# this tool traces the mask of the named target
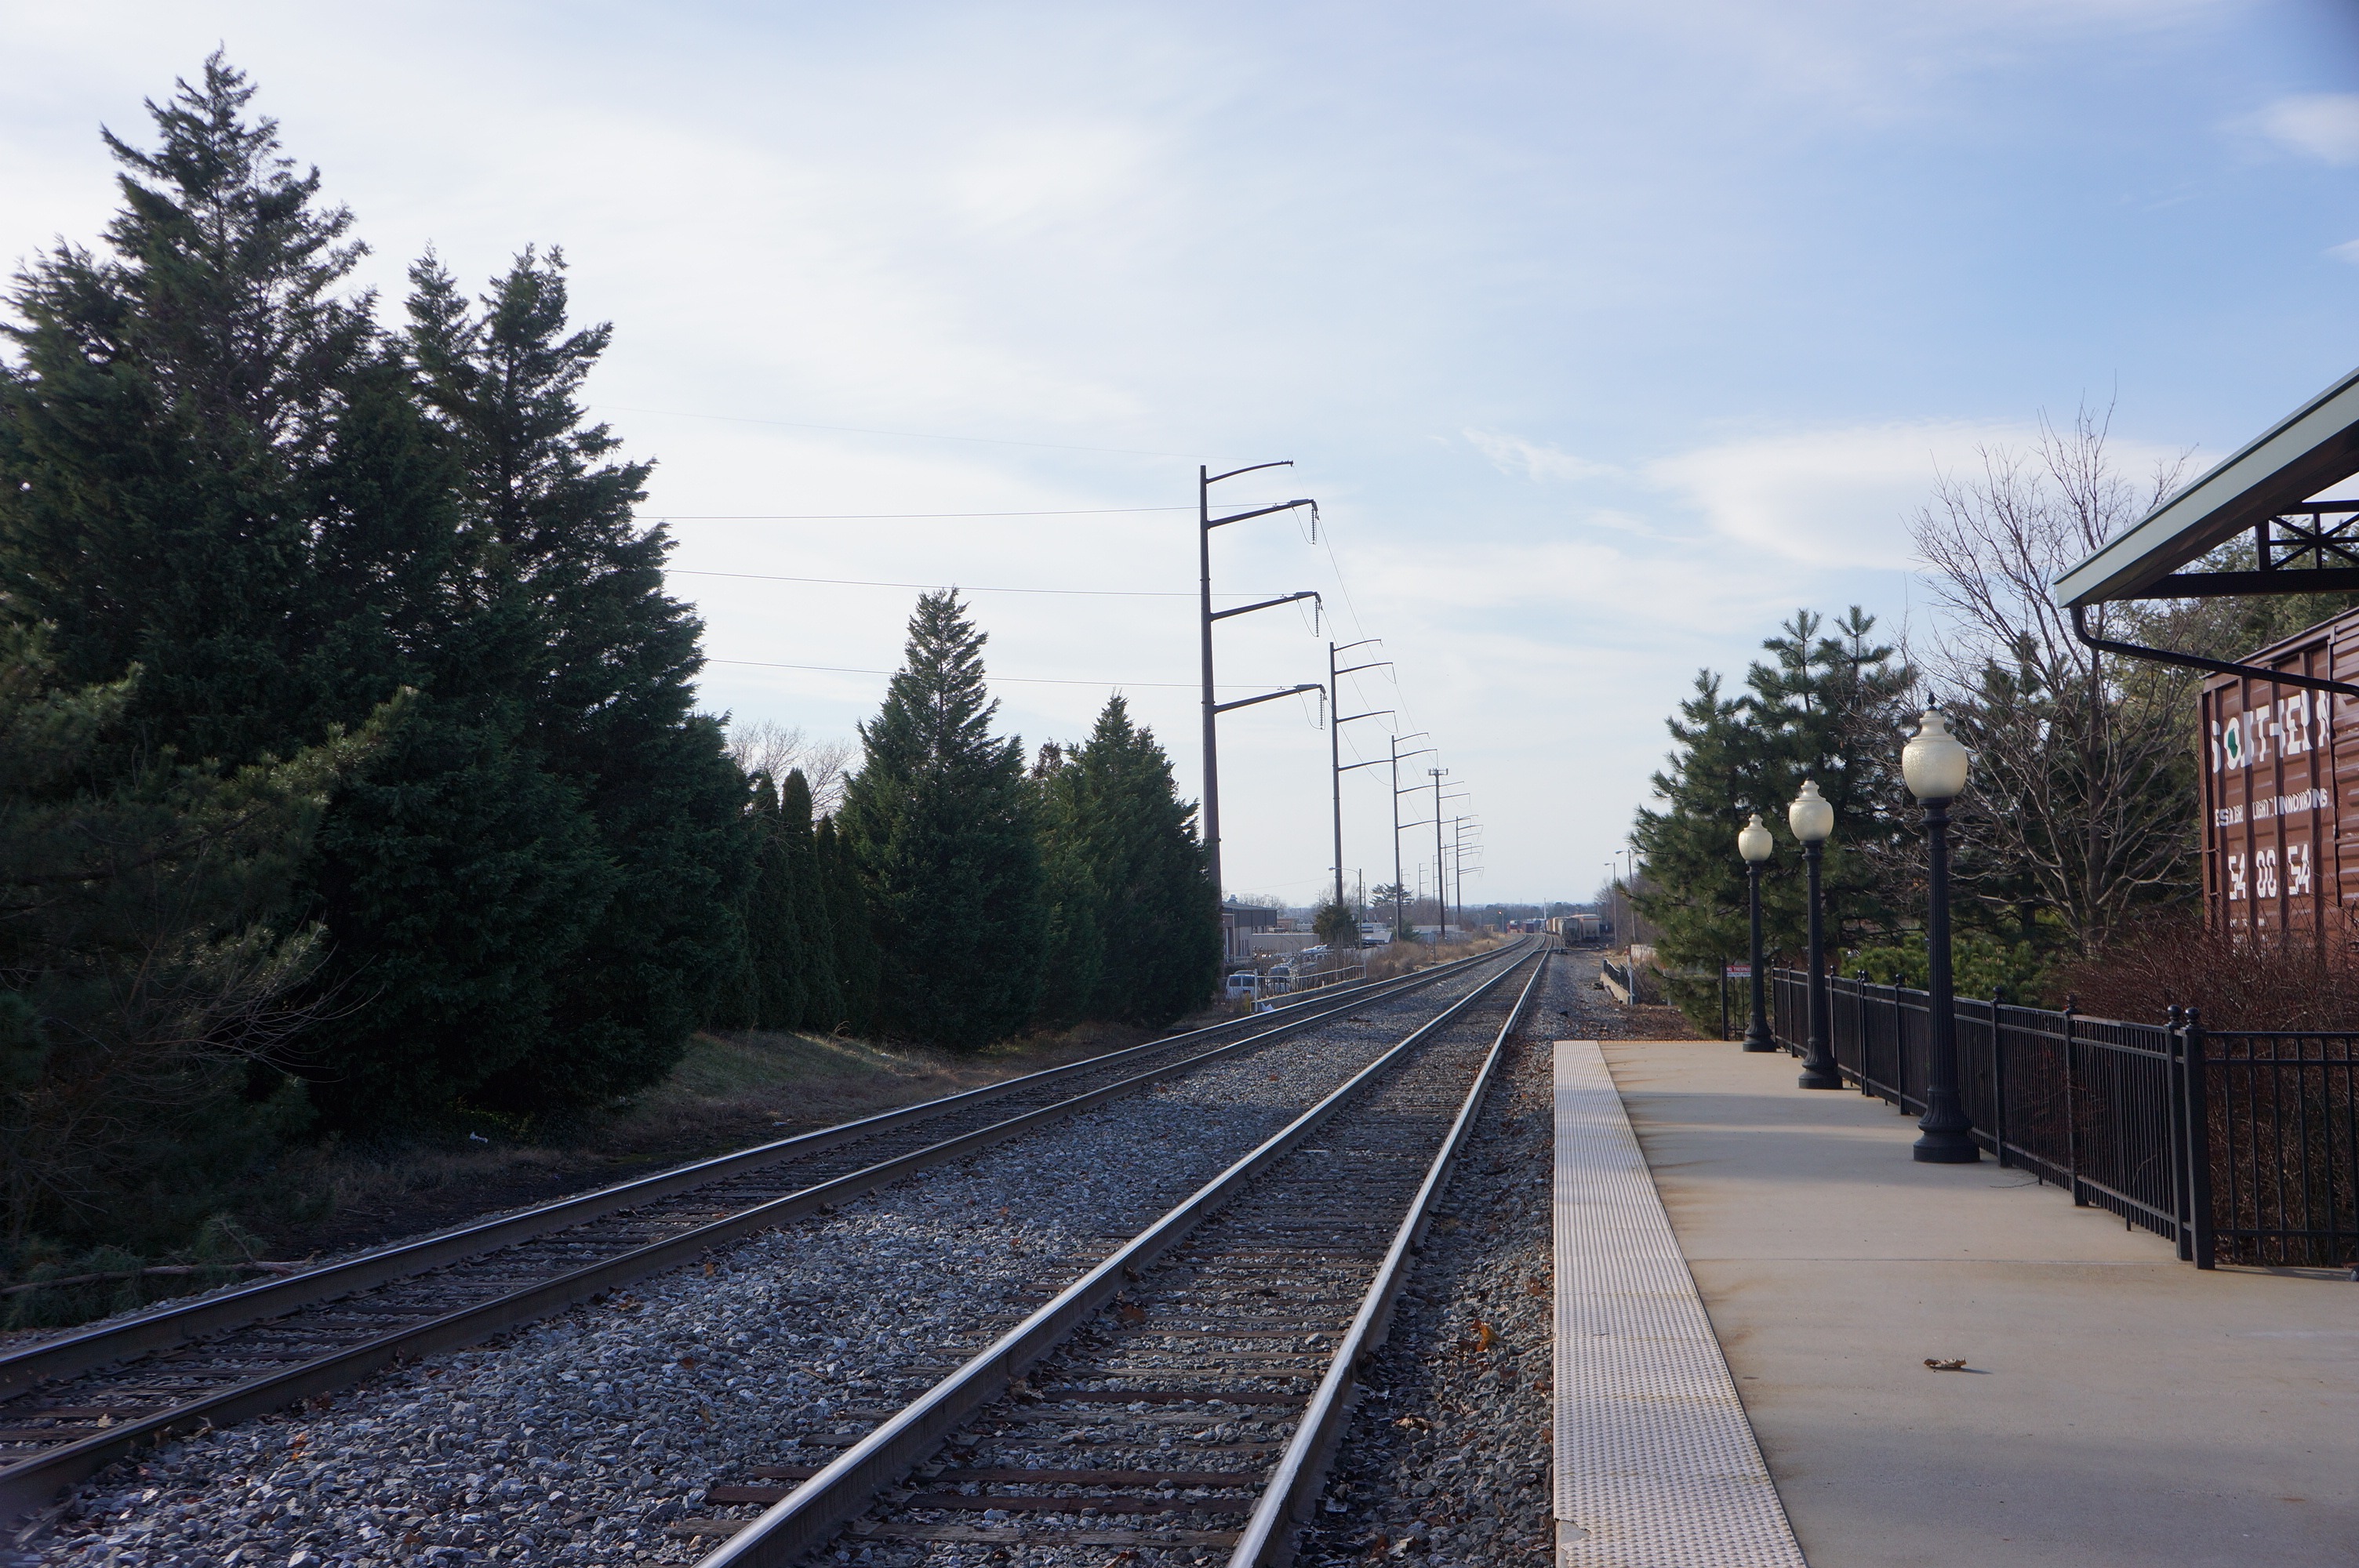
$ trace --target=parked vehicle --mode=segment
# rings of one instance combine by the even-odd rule
[[[1253,969],[1242,969],[1229,973],[1225,982],[1225,996],[1229,1000],[1257,1000],[1262,994],[1261,976]]]

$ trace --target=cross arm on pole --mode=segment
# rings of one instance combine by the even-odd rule
[[[1347,716],[1338,715],[1333,721],[1338,724],[1375,717],[1396,714],[1396,710],[1386,709],[1379,709]]]
[[[1316,683],[1295,686],[1252,697],[1213,705],[1212,711],[1217,714],[1294,695],[1323,691],[1323,687]]]
[[[1221,517],[1206,517],[1202,524],[1207,529],[1253,518],[1288,511],[1308,505],[1316,511],[1317,502],[1310,498],[1299,498],[1282,503],[1251,510]]]
[[[1304,590],[1251,604],[1213,611],[1210,619],[1216,621],[1260,610],[1299,601],[1306,599],[1321,600],[1321,590]]]
[[[1245,473],[1275,468],[1294,466],[1293,460],[1280,460],[1245,467],[1217,475],[1211,475],[1201,481],[1207,484],[1216,482]]]
[[[1345,772],[1366,767],[1388,764],[1392,760],[1389,756],[1370,761],[1341,765],[1337,768],[1337,772]]]

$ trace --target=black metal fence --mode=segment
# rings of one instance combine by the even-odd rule
[[[2190,1018],[2147,1025],[2009,1004],[1994,999],[1957,999],[1955,1011],[1961,1092],[1979,1144],[2000,1161],[2066,1188],[2076,1204],[2099,1206],[2175,1242],[2180,1256],[2207,1268],[2217,1262],[2341,1268],[2359,1260],[2359,1032],[2209,1032]],[[1828,979],[1828,1040],[1844,1080],[1910,1114],[1922,1112],[1930,1044],[1928,993],[1851,978]],[[1806,1030],[1807,976],[1781,968],[1771,975],[1773,1028],[1780,1044],[1799,1055]]]

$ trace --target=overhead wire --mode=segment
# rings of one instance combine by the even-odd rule
[[[1192,590],[1133,590],[967,585],[947,580],[931,582],[877,579],[852,579],[667,567],[666,571],[671,575],[842,586],[852,586],[931,590],[951,588],[962,593],[994,593],[1100,597],[1172,597],[1193,599],[1200,597]],[[1246,597],[1250,595],[1224,593],[1215,597]]]
[[[812,514],[669,514],[662,521],[762,521],[766,522],[947,521],[1160,514],[1195,510],[1183,504],[1156,506],[928,513]],[[990,585],[967,586],[895,579],[855,579],[676,568],[668,569],[675,576],[922,590],[954,586],[963,592],[1063,597],[1192,598],[1186,590],[1062,589]],[[893,430],[606,405],[611,410],[888,437],[1178,458],[1185,454]],[[1364,638],[1367,632],[1334,546],[1332,528],[1322,532],[1310,522],[1307,537],[1323,551],[1354,632]],[[1200,683],[997,676],[990,678],[1011,684],[1040,684],[1158,689],[1193,689]],[[726,665],[890,676],[896,671],[857,666],[713,658],[709,663]],[[1384,669],[1397,712],[1388,732],[1397,735],[1418,721],[1397,666],[1388,661]],[[1357,673],[1349,677],[1356,698],[1364,707],[1373,705]],[[1321,710],[1307,719],[1316,729],[1328,722],[1322,692]],[[1356,762],[1369,761],[1347,736],[1345,742]],[[1316,609],[1310,628],[1314,637],[1320,630]],[[1222,689],[1248,689],[1224,684]]]
[[[994,674],[985,676],[986,683],[1052,684],[1127,688],[1164,688],[1201,690],[1200,682],[1136,681],[1110,678],[1055,677],[1026,677]],[[894,676],[901,671],[878,668],[708,657],[705,663],[740,666]],[[1220,690],[1259,689],[1250,685],[1223,683],[1215,687]]]
[[[1192,507],[1169,505],[1136,507],[929,513],[812,514],[700,514],[668,513],[656,519],[658,523],[679,521],[814,521],[954,520],[1115,515],[1193,511]]]
[[[908,439],[921,439],[1122,455],[1144,455],[1201,461],[1204,455],[1136,449],[1114,449],[1093,446],[853,427],[746,416],[658,409],[599,403],[589,406],[608,411],[865,435]]]

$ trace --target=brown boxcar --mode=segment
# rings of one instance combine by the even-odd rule
[[[2350,925],[2344,912],[2359,903],[2359,699],[2243,676],[2208,676],[2201,693],[2203,854],[2207,917],[2216,929],[2345,932]],[[2246,657],[2247,664],[2359,684],[2359,611],[2354,610]]]

